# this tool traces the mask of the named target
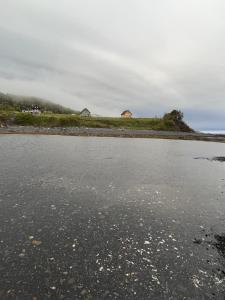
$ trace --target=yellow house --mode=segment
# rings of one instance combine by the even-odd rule
[[[128,110],[126,110],[122,112],[121,115],[122,118],[132,118],[132,113]]]

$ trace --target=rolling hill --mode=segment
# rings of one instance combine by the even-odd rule
[[[75,113],[73,114],[79,113],[79,112],[52,102],[47,100],[35,97],[24,96],[9,94],[0,93],[0,111],[16,111],[20,112],[24,109],[31,109],[33,105],[34,106],[38,106],[42,112],[47,112],[59,114],[70,114]]]

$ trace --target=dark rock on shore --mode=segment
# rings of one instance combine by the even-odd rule
[[[203,159],[211,161],[225,162],[225,157],[223,156],[219,156],[210,158],[206,157],[197,157],[193,159],[202,159],[205,160]]]

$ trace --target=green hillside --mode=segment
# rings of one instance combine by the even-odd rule
[[[177,131],[184,131],[189,132],[193,130],[182,120],[177,120],[169,114],[162,118],[130,118],[128,119],[124,118],[90,117],[82,117],[75,115],[52,114],[48,115],[49,114],[34,115],[27,113],[17,113],[14,120],[15,124],[20,125],[24,125],[46,127],[78,127],[101,128],[114,128],[139,129],[154,130]]]
[[[136,129],[156,130],[189,132],[193,131],[183,120],[183,116],[182,112],[175,110],[166,114],[161,118],[121,118],[99,117],[85,117],[79,116],[79,112],[39,98],[33,97],[26,97],[0,93],[0,126],[14,125],[27,126],[50,127],[78,127],[101,128],[113,128]],[[38,106],[42,113],[40,114],[35,114],[22,112],[23,109],[28,110],[33,108],[34,106]]]
[[[67,114],[78,113],[78,112],[73,110],[51,102],[40,98],[34,97],[25,96],[21,96],[9,94],[0,93],[0,111],[15,111],[20,112],[24,109],[28,110],[32,108],[32,106],[38,106],[42,112],[49,112],[59,114]]]

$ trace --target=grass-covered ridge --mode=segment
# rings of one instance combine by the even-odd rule
[[[28,126],[51,127],[78,127],[101,128],[114,128],[137,129],[156,130],[179,131],[189,131],[187,130],[181,130],[180,126],[172,119],[168,118],[132,118],[128,119],[122,118],[96,117],[91,117],[89,118],[85,117],[81,117],[74,115],[52,114],[48,114],[34,115],[27,113],[16,113],[13,123],[17,125]]]
[[[45,100],[33,97],[26,97],[0,93],[0,127],[5,127],[9,125],[31,126],[42,127],[77,127],[100,128],[140,129],[149,130],[174,131],[178,131],[191,132],[192,130],[183,120],[183,115],[180,111],[174,110],[170,113],[166,114],[161,118],[125,118],[95,117],[83,117],[79,116],[79,112],[64,107]],[[38,106],[41,113],[37,114],[22,112],[25,108],[29,110],[33,106]]]
[[[0,93],[0,111],[15,111],[20,112],[24,109],[30,109],[34,106],[38,106],[39,108],[42,112],[47,111],[52,113],[63,114],[67,114],[78,113],[78,112],[60,105],[47,100],[35,97],[26,96],[22,96],[9,94]]]

